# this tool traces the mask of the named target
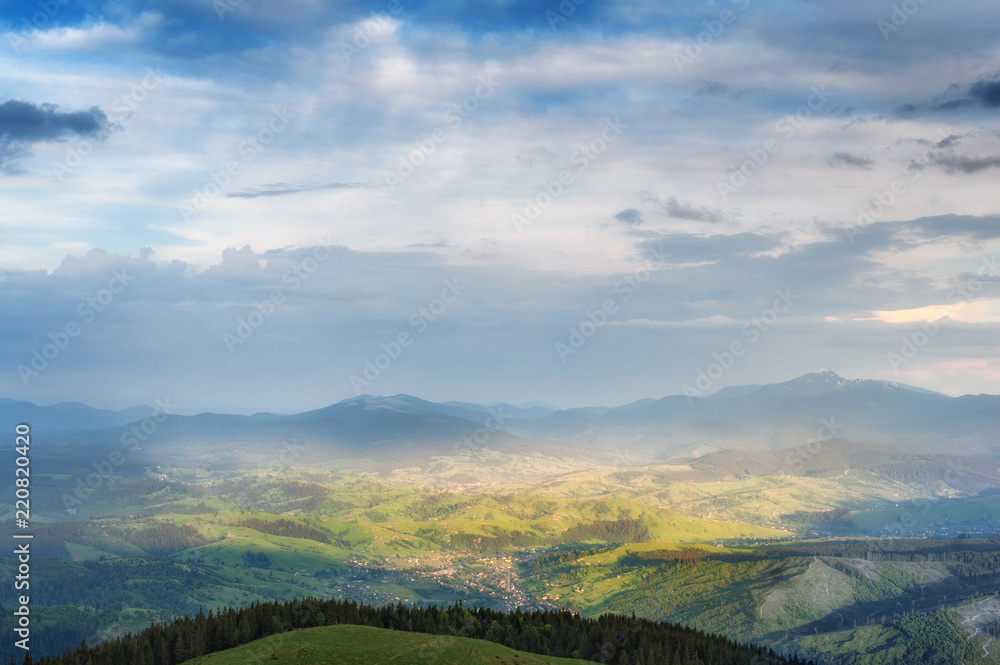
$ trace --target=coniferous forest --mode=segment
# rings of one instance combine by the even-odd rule
[[[480,639],[521,651],[559,657],[577,658],[613,665],[765,665],[784,663],[813,665],[796,657],[788,658],[763,647],[741,643],[674,624],[609,614],[593,620],[568,611],[502,612],[485,608],[467,608],[460,603],[443,608],[406,606],[402,604],[375,607],[351,601],[306,599],[282,603],[259,603],[240,609],[232,608],[185,617],[169,624],[155,624],[137,634],[131,634],[90,647],[86,642],[58,657],[23,661],[35,665],[176,665],[199,656],[229,649],[268,636],[299,629],[325,625],[344,624]]]

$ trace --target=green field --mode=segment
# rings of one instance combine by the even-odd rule
[[[477,663],[496,665],[579,665],[588,661],[543,656],[516,651],[494,643],[467,638],[396,631],[362,626],[339,625],[306,629],[272,636],[236,648],[187,661],[187,665],[246,665],[252,663],[273,663],[277,665],[369,665],[395,662],[408,665],[472,665]]]
[[[937,502],[916,502],[898,505],[883,510],[852,513],[852,521],[859,530],[874,535],[894,535],[901,536],[924,535],[943,535],[947,533],[965,532],[971,534],[992,532],[995,516],[1000,510],[1000,496],[953,499]]]

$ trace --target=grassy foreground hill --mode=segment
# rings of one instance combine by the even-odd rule
[[[349,601],[306,599],[283,603],[266,603],[183,618],[168,624],[154,624],[145,630],[91,647],[84,643],[60,656],[35,660],[36,665],[178,665],[200,658],[206,663],[282,661],[290,663],[385,663],[397,658],[406,663],[475,663],[485,659],[491,662],[568,663],[567,658],[598,661],[612,665],[759,665],[802,664],[798,658],[790,660],[764,647],[741,643],[678,625],[608,614],[592,620],[568,611],[500,612],[481,607],[469,610],[460,603],[446,608],[402,605],[375,607]]]
[[[397,660],[412,665],[474,665],[479,662],[495,665],[580,665],[588,661],[537,655],[514,650],[494,643],[468,638],[403,632],[365,626],[339,625],[312,628],[268,637],[236,648],[189,660],[185,665],[244,665],[257,662],[267,662],[276,665],[368,665],[385,663]]]

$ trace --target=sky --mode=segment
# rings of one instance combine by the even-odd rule
[[[951,394],[998,393],[1000,374],[1000,44],[994,3],[966,1],[600,1],[354,2],[233,0],[39,1],[0,6],[0,396],[46,404],[70,400],[115,410],[169,397],[185,411],[295,412],[363,394],[410,394],[431,400],[542,402],[559,406],[616,405],[647,397],[710,393],[725,386],[777,382],[826,366],[846,377],[899,381]]]

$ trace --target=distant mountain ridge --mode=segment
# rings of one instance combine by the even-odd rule
[[[303,439],[321,442],[347,456],[451,454],[471,448],[546,448],[575,445],[580,452],[630,449],[665,460],[688,452],[738,448],[771,450],[834,437],[905,445],[924,453],[1000,456],[1000,396],[988,395],[953,397],[891,381],[843,378],[826,368],[780,383],[729,387],[707,397],[670,396],[658,399],[648,398],[617,407],[588,407],[557,410],[535,404],[519,407],[504,403],[488,405],[460,402],[435,403],[408,395],[353,397],[320,409],[289,415],[261,413],[250,416],[204,413],[197,416],[172,416],[158,426],[153,447],[197,441],[205,445]],[[42,406],[0,399],[0,418],[30,422],[41,431],[76,433],[75,440],[88,443],[120,439],[133,423],[150,415],[149,406],[114,412],[95,409],[77,403]]]
[[[685,450],[739,448],[767,450],[798,445],[814,440],[838,437],[909,445],[923,452],[1000,455],[1000,397],[990,395],[953,397],[895,382],[860,379],[849,380],[825,368],[781,383],[727,388],[707,397],[668,396],[658,400],[645,400],[599,413],[580,409],[563,411],[533,422],[519,421],[511,424],[511,431],[530,436],[555,438],[572,441],[638,447],[666,458]]]
[[[759,387],[757,391],[769,391],[777,393],[783,392],[808,397],[820,396],[836,392],[851,391],[878,391],[889,392],[900,389],[918,393],[949,397],[940,393],[892,381],[861,379],[845,379],[829,369],[823,368],[788,381]]]
[[[12,431],[18,423],[29,423],[34,430],[52,432],[107,429],[143,419],[152,413],[153,409],[147,406],[137,406],[118,411],[98,409],[76,402],[63,402],[47,406],[41,406],[25,401],[0,398],[0,422],[6,431]]]

